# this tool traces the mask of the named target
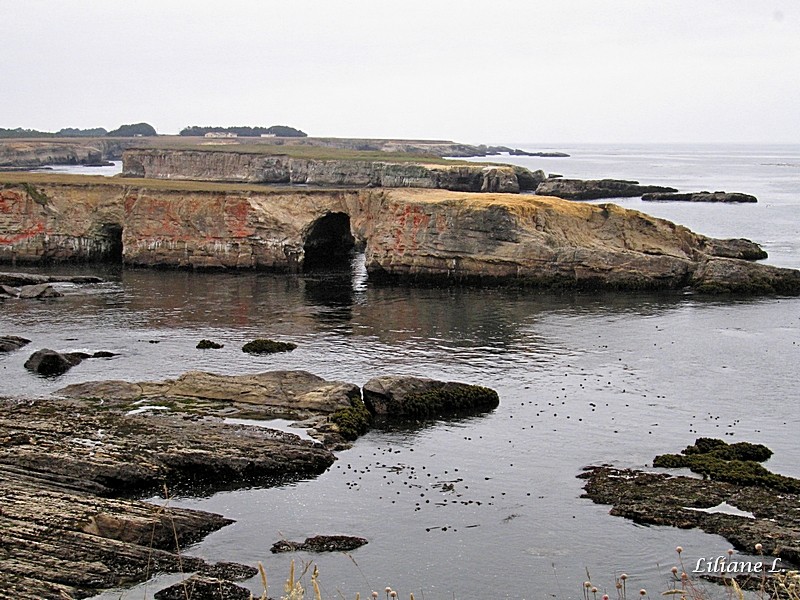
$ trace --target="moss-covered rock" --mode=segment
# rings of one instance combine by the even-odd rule
[[[339,433],[346,440],[353,441],[367,432],[372,421],[372,416],[360,398],[352,398],[350,407],[336,411],[328,419],[336,425]]]
[[[395,418],[416,419],[438,418],[490,410],[499,406],[499,396],[494,390],[481,386],[455,382],[446,382],[423,378],[404,376],[384,376],[371,379],[363,388],[364,400],[369,411],[376,415]]]
[[[282,342],[269,339],[256,339],[245,344],[242,348],[242,352],[253,354],[268,354],[282,352],[288,352],[294,350],[297,346],[296,344],[289,342]]]
[[[800,492],[800,480],[773,473],[759,464],[772,456],[772,451],[764,445],[742,442],[729,445],[722,440],[711,438],[698,438],[695,444],[684,449],[681,454],[667,454],[656,456],[653,462],[654,467],[671,468],[688,468],[692,471],[712,480],[721,481],[747,486],[766,487],[776,490],[795,493]]]
[[[202,339],[196,346],[197,349],[220,349],[224,347],[224,344],[220,344],[211,340],[206,339]]]

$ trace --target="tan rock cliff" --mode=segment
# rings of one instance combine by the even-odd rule
[[[690,287],[704,291],[722,291],[800,293],[800,272],[746,261],[765,256],[757,245],[746,240],[713,240],[667,221],[611,204],[594,205],[526,195],[461,193],[415,189],[373,190],[280,188],[124,179],[71,178],[72,185],[47,175],[6,175],[0,178],[0,261],[21,263],[54,260],[91,260],[111,255],[119,244],[120,260],[133,265],[203,268],[250,268],[284,271],[300,271],[312,253],[338,252],[350,248],[341,240],[366,244],[366,261],[370,277],[427,279],[436,283],[511,282],[525,285],[623,289],[670,289]]]

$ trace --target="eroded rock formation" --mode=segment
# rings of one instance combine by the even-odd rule
[[[696,234],[684,227],[612,204],[594,205],[528,195],[461,193],[427,189],[296,189],[193,182],[159,182],[125,179],[77,178],[73,184],[54,183],[45,176],[7,174],[0,195],[0,262],[34,262],[107,259],[113,256],[131,265],[201,268],[236,268],[298,271],[315,257],[325,260],[350,249],[342,240],[366,247],[367,268],[371,278],[410,278],[438,283],[513,283],[523,285],[618,289],[674,289],[687,287],[712,292],[800,293],[800,272],[745,261],[765,257],[758,245],[746,240],[717,240]]]

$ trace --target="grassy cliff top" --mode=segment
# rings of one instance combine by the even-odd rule
[[[446,159],[431,153],[390,151],[380,150],[361,150],[321,145],[283,144],[250,141],[242,143],[236,140],[216,139],[201,142],[201,138],[171,138],[148,141],[146,145],[140,146],[138,150],[171,151],[179,151],[224,152],[240,154],[253,154],[313,160],[330,160],[409,163],[432,165],[477,164],[472,162],[454,159]]]

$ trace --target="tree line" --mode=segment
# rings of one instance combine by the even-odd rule
[[[85,129],[68,127],[55,132],[46,132],[33,129],[18,128],[12,129],[0,128],[0,138],[43,138],[66,137],[125,137],[154,136],[158,135],[156,129],[148,123],[139,123],[122,125],[115,130],[109,131],[102,127]],[[258,137],[264,135],[273,135],[279,137],[307,137],[306,133],[296,128],[280,125],[275,125],[268,127],[260,127],[238,126],[230,127],[208,126],[189,126],[180,131],[179,136],[203,136],[207,133],[215,132],[235,134],[242,137]]]

